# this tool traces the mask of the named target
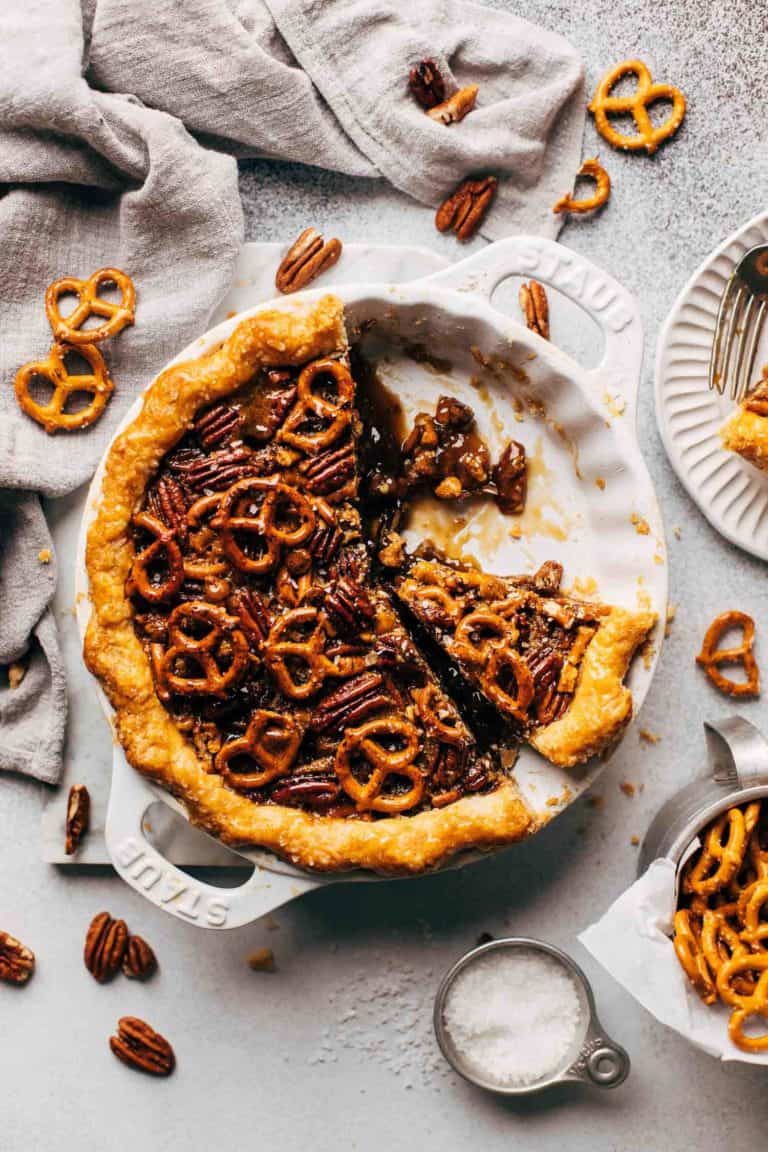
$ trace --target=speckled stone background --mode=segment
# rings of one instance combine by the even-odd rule
[[[647,337],[639,435],[662,502],[668,531],[672,594],[680,609],[641,717],[597,787],[602,805],[578,802],[532,843],[463,871],[423,879],[317,891],[259,925],[226,934],[203,934],[161,914],[108,874],[60,874],[37,860],[40,788],[17,779],[0,781],[0,925],[19,933],[39,954],[39,973],[24,993],[0,988],[0,1146],[9,1152],[44,1152],[258,1148],[331,1152],[340,1148],[395,1151],[511,1148],[677,1152],[703,1146],[746,1152],[765,1142],[764,1069],[720,1065],[659,1026],[586,957],[574,938],[633,879],[637,853],[629,838],[642,834],[661,801],[702,766],[702,719],[729,711],[692,664],[704,627],[716,612],[735,605],[757,616],[766,674],[765,566],[723,544],[686,497],[666,462],[653,419],[652,376],[656,334],[678,290],[701,259],[734,228],[766,207],[768,152],[765,148],[765,37],[768,20],[765,4],[594,0],[586,4],[528,0],[523,14],[567,35],[584,55],[590,89],[607,67],[626,57],[641,56],[657,78],[678,84],[689,98],[688,118],[679,135],[655,157],[620,155],[598,145],[613,178],[612,201],[598,218],[570,223],[560,238],[620,278],[640,299]],[[569,1088],[516,1105],[476,1092],[448,1072],[431,1040],[431,1003],[440,974],[482,931],[534,933],[572,950],[592,978],[603,1022],[633,1055],[631,1079],[611,1095]],[[432,213],[375,182],[360,182],[287,165],[251,163],[241,173],[249,240],[287,239],[311,222],[349,240],[422,243],[454,257],[456,246],[434,233]],[[123,916],[156,946],[162,971],[150,985],[98,987],[78,964],[84,926],[101,906]],[[145,1016],[176,1044],[179,1070],[167,1084],[132,1075],[109,1057],[105,1038],[124,1012]],[[255,946],[273,947],[279,970],[273,975],[251,973],[244,961]],[[768,729],[768,708],[761,702],[743,705],[743,714]],[[599,149],[591,124],[586,125],[585,156]],[[655,747],[640,742],[638,726],[661,735]],[[628,779],[639,790],[630,798],[618,786]],[[510,0],[496,0],[496,7],[522,10]]]

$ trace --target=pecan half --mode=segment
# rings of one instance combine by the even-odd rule
[[[342,252],[342,242],[335,237],[325,243],[323,237],[315,228],[311,227],[303,231],[286,254],[276,273],[275,284],[279,292],[288,294],[302,289],[337,262]]]
[[[308,548],[319,564],[328,565],[336,553],[340,545],[342,536],[337,524],[330,524],[318,519],[315,529],[308,542]]]
[[[27,983],[34,971],[35,965],[35,958],[33,952],[14,937],[0,930],[0,981],[20,985]]]
[[[236,437],[240,429],[241,419],[239,412],[231,406],[225,403],[218,403],[197,417],[193,426],[197,438],[203,448],[207,451],[230,441]]]
[[[409,72],[408,88],[412,96],[423,109],[428,110],[440,104],[445,98],[445,84],[440,70],[436,62],[430,58],[424,58]]]
[[[316,494],[328,496],[338,493],[355,474],[355,452],[353,443],[349,442],[339,447],[334,446],[318,455],[303,462],[298,471],[304,475],[306,489]]]
[[[363,587],[345,576],[328,588],[325,594],[324,605],[334,624],[347,631],[354,631],[369,624],[375,618],[375,609]]]
[[[479,89],[477,85],[470,85],[460,89],[447,99],[427,110],[427,116],[447,126],[460,121],[475,107],[476,100]]]
[[[229,487],[240,479],[251,473],[253,456],[251,449],[241,444],[236,444],[195,460],[184,469],[184,479],[188,486],[197,492],[207,488],[218,492]]]
[[[169,1076],[175,1068],[175,1057],[173,1049],[168,1041],[143,1021],[134,1017],[122,1017],[118,1022],[116,1035],[110,1037],[109,1044],[114,1055],[128,1066],[155,1076]]]
[[[188,531],[186,517],[187,511],[187,500],[179,482],[173,475],[166,474],[160,477],[147,496],[147,510],[167,527],[173,530],[180,542],[185,543]]]
[[[268,635],[273,622],[264,598],[260,593],[254,590],[242,589],[239,594],[237,613],[246,635],[255,642],[257,647],[261,645]]]
[[[269,796],[275,803],[288,806],[303,805],[311,808],[324,809],[334,804],[340,796],[341,788],[335,777],[330,774],[304,775],[299,774],[282,778]]]
[[[144,981],[150,978],[157,969],[157,960],[154,952],[147,942],[140,936],[131,935],[128,940],[122,963],[122,972],[129,978]]]
[[[316,708],[310,721],[310,729],[318,734],[322,733],[339,732],[344,728],[360,723],[364,719],[385,707],[392,705],[392,699],[384,685],[384,678],[379,672],[365,672],[352,678],[330,693]]]
[[[102,912],[95,917],[88,928],[84,950],[85,965],[98,982],[105,983],[113,978],[121,966],[128,939],[127,926],[122,919],[114,920],[108,912]]]
[[[518,297],[519,303],[525,318],[528,329],[536,333],[546,340],[550,340],[549,312],[548,299],[544,288],[538,281],[532,280],[530,282],[521,284]]]
[[[464,242],[472,238],[486,215],[496,192],[497,181],[495,176],[487,176],[474,180],[470,179],[462,183],[438,208],[435,219],[436,228],[442,233],[453,230],[458,240]]]
[[[492,478],[496,488],[496,503],[503,514],[520,514],[524,511],[527,492],[527,468],[525,446],[514,440],[510,440],[492,471]]]
[[[72,855],[76,852],[85,834],[88,830],[90,821],[90,796],[86,785],[73,785],[69,791],[65,830],[65,854]]]

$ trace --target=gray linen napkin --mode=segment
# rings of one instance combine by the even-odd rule
[[[499,197],[483,229],[489,237],[528,230],[554,236],[558,225],[550,206],[571,181],[578,164],[583,118],[581,64],[564,39],[512,16],[458,0],[201,0],[84,0],[82,9],[76,0],[5,0],[0,9],[0,282],[3,286],[3,338],[0,351],[0,666],[32,647],[31,671],[17,689],[0,687],[0,769],[14,769],[54,781],[59,774],[65,710],[64,675],[49,609],[55,570],[36,559],[41,547],[51,547],[34,492],[57,497],[87,481],[126,407],[169,358],[201,330],[229,282],[243,235],[235,156],[255,155],[290,159],[355,175],[384,178],[421,202],[437,205],[467,173],[493,171],[501,177]],[[44,357],[52,341],[42,305],[45,286],[61,275],[83,276],[111,263],[132,276],[138,291],[137,324],[109,343],[106,353],[117,389],[102,419],[89,430],[49,437],[17,408],[11,383],[19,364]],[[479,83],[479,106],[459,128],[436,125],[408,97],[404,83],[408,68],[427,54],[438,59],[450,84]]]

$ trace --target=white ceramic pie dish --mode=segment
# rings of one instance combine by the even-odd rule
[[[370,284],[333,285],[332,291],[344,301],[349,329],[375,319],[363,345],[377,353],[378,376],[398,395],[407,416],[432,405],[441,392],[451,391],[470,404],[495,458],[510,435],[525,443],[532,465],[527,510],[519,522],[500,516],[491,502],[458,510],[466,524],[458,531],[443,506],[418,509],[410,538],[428,536],[476,558],[489,572],[527,572],[548,558],[565,566],[564,588],[597,593],[602,600],[630,607],[651,607],[664,619],[667,584],[663,527],[655,495],[635,437],[635,403],[642,356],[642,331],[635,301],[621,286],[581,257],[558,244],[537,238],[517,238],[499,242],[447,269],[406,285]],[[153,903],[203,928],[237,927],[318,884],[376,878],[363,871],[325,877],[304,873],[260,850],[242,852],[257,868],[240,888],[222,889],[197,881],[165,859],[146,836],[145,813],[159,799],[184,814],[183,805],[132,770],[117,744],[105,834],[108,850],[119,874]],[[588,312],[601,328],[606,346],[599,367],[588,370],[493,307],[490,299],[500,282],[514,276],[533,277],[563,292]],[[556,768],[525,747],[514,772],[523,797],[544,822],[571,803],[603,769],[606,760],[594,760],[576,771]],[[97,469],[86,504],[77,559],[78,622],[84,632],[90,612],[84,561],[84,538],[100,491],[102,468]],[[658,628],[653,649],[634,661],[629,680],[637,712],[650,686],[663,630]],[[220,323],[181,352],[173,363],[206,354],[244,318],[267,307],[263,304]],[[282,308],[294,308],[324,293],[323,287],[278,301]],[[127,414],[118,432],[135,418],[141,399]],[[448,866],[459,866],[478,855],[465,854]],[[99,693],[107,717],[112,709]]]

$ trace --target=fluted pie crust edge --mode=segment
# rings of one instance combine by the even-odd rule
[[[106,458],[100,500],[87,537],[86,562],[93,610],[84,642],[85,663],[100,682],[114,710],[113,727],[132,767],[170,791],[186,806],[190,820],[232,846],[262,846],[303,868],[330,872],[360,867],[393,874],[416,873],[436,866],[458,851],[471,848],[489,849],[521,839],[533,828],[533,819],[510,780],[490,793],[464,797],[448,807],[368,822],[314,814],[275,804],[259,804],[226,788],[220,776],[210,773],[157,698],[149,662],[132,625],[133,610],[124,588],[135,555],[129,524],[141,503],[145,488],[165,455],[189,429],[197,410],[227,396],[246,384],[260,367],[296,366],[347,348],[341,300],[327,295],[313,305],[266,310],[240,323],[227,340],[208,354],[165,370],[148,389],[139,415],[114,442]]]

